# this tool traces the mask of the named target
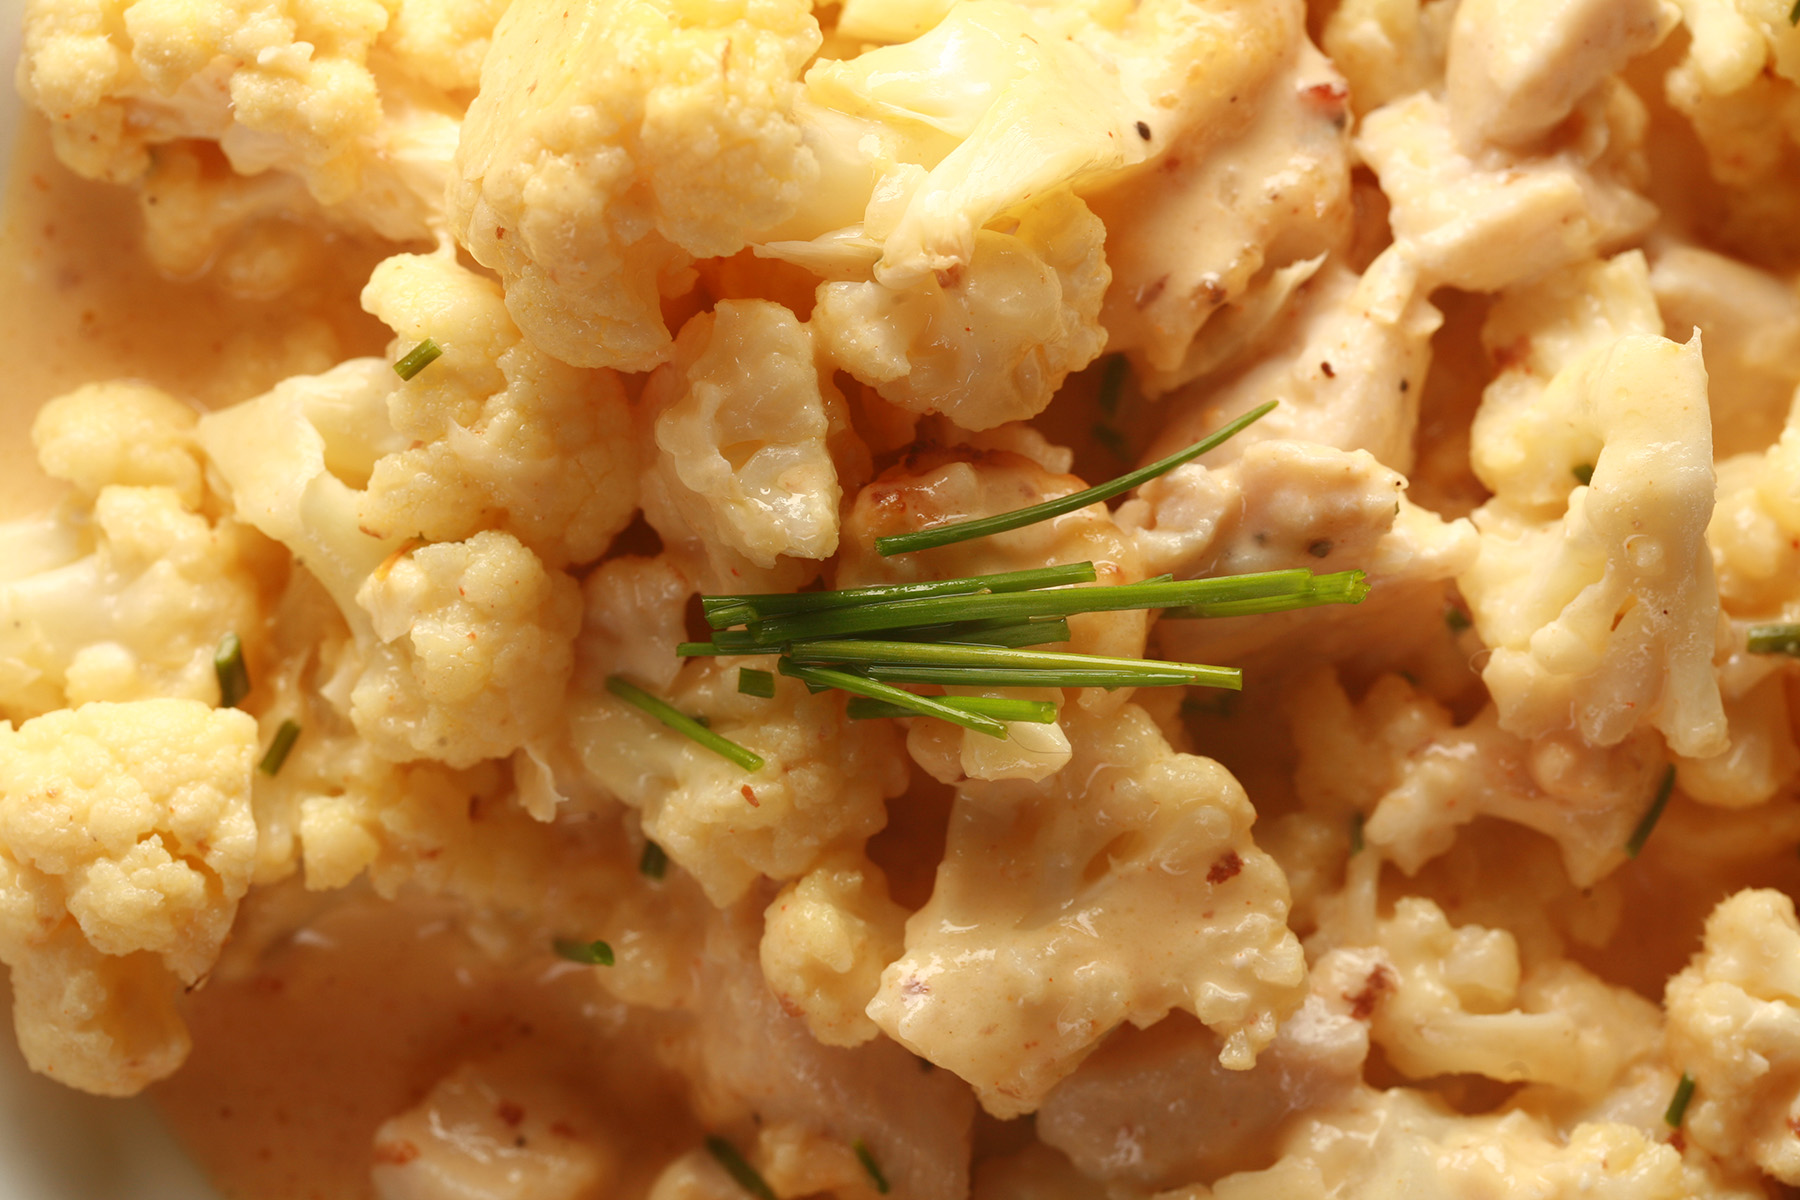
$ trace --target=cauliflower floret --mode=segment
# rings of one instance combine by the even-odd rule
[[[1786,280],[1742,262],[1691,245],[1674,245],[1654,254],[1649,279],[1663,322],[1662,332],[1672,340],[1685,341],[1697,327],[1703,334],[1716,459],[1764,449],[1778,436],[1800,377],[1800,296]]]
[[[450,194],[456,233],[477,260],[500,273],[511,313],[534,343],[569,363],[647,371],[669,352],[669,336],[659,311],[659,286],[683,291],[687,256],[728,256],[791,214],[818,177],[818,166],[790,112],[801,68],[821,44],[819,29],[808,4],[794,0],[747,0],[706,8],[649,0],[616,3],[528,0],[510,6],[483,66],[481,91],[468,114]]]
[[[1357,148],[1376,173],[1392,205],[1389,216],[1398,251],[1422,272],[1426,289],[1443,283],[1467,290],[1492,291],[1590,258],[1639,236],[1655,218],[1656,208],[1634,190],[1642,170],[1635,158],[1647,125],[1642,103],[1622,83],[1600,89],[1580,105],[1578,129],[1554,152],[1532,157],[1489,146],[1472,152],[1460,145],[1452,126],[1452,111],[1442,100],[1422,91],[1368,114],[1356,139]]]
[[[698,880],[714,903],[723,906],[741,897],[761,875],[784,881],[806,874],[829,847],[864,840],[887,821],[883,801],[904,791],[908,780],[896,737],[883,722],[849,722],[839,695],[813,695],[796,680],[779,679],[773,700],[744,695],[736,689],[739,659],[693,659],[662,696],[681,711],[707,718],[712,730],[762,756],[766,765],[751,773],[610,694],[593,694],[574,698],[569,722],[576,751],[590,779],[641,813],[644,832]]]
[[[1001,429],[954,450],[921,450],[861,490],[846,518],[834,585],[848,587],[989,574],[1086,561],[1094,562],[1099,587],[1143,580],[1138,551],[1102,504],[1008,532],[899,556],[883,557],[873,547],[877,538],[953,521],[996,514],[1080,491],[1087,485],[1067,473],[1071,454],[1034,438]],[[926,719],[913,721],[907,743],[916,760],[945,783],[971,777],[1043,779],[1066,765],[1070,753],[1066,736],[1055,726],[1014,723],[1005,741]],[[1135,610],[1068,617],[1071,639],[1065,649],[1076,653],[1141,658],[1148,626],[1147,614]],[[1083,689],[1076,694],[1080,705],[1096,711],[1116,708],[1129,698],[1129,690]],[[1058,699],[1058,693],[1028,689],[983,691],[1023,699]]]
[[[1706,921],[1704,945],[1688,968],[1670,980],[1666,992],[1668,1056],[1693,1075],[1696,1085],[1684,1128],[1697,1144],[1724,1158],[1747,1156],[1763,1170],[1789,1184],[1800,1183],[1800,997],[1800,927],[1791,897],[1773,890],[1743,890],[1721,902]]]
[[[1462,0],[1455,10],[1448,46],[1445,81],[1453,125],[1464,148],[1473,151],[1485,144],[1523,147],[1541,138],[1570,115],[1579,101],[1636,57],[1654,48],[1677,22],[1676,8],[1666,0],[1543,0]]]
[[[197,511],[203,498],[201,471],[192,432],[199,415],[194,409],[157,388],[138,382],[93,383],[50,401],[39,410],[32,427],[32,442],[45,474],[71,483],[81,497],[91,503],[107,485],[170,488],[185,508]]]
[[[622,673],[658,691],[672,685],[684,660],[677,656],[677,646],[688,639],[685,620],[688,597],[696,591],[695,582],[665,555],[654,558],[623,556],[606,560],[583,580],[584,615],[577,645],[578,666],[577,687],[597,692],[608,673]]]
[[[1062,772],[1043,782],[968,782],[958,789],[933,897],[907,922],[906,955],[888,967],[868,1013],[889,1036],[968,1080],[987,1109],[1003,1118],[1029,1112],[1122,1020],[1147,1027],[1177,1007],[1193,1013],[1220,1037],[1223,1065],[1245,1070],[1275,1036],[1278,1021],[1300,1004],[1305,967],[1299,945],[1286,927],[1287,887],[1278,866],[1250,840],[1253,809],[1230,774],[1211,760],[1173,753],[1144,711],[1129,704],[1114,714],[1070,716],[1074,758]]]
[[[1342,1104],[1301,1116],[1280,1141],[1281,1161],[1266,1170],[1228,1176],[1210,1189],[1168,1194],[1168,1200],[1287,1200],[1297,1196],[1329,1196],[1346,1200],[1381,1200],[1402,1195],[1412,1200],[1720,1200],[1750,1200],[1760,1191],[1731,1185],[1706,1164],[1686,1162],[1675,1148],[1621,1122],[1591,1122],[1563,1132],[1520,1110],[1479,1116],[1458,1115],[1436,1098],[1397,1088],[1380,1091],[1364,1089]]]
[[[1396,675],[1382,677],[1355,706],[1327,671],[1291,690],[1287,712],[1298,755],[1295,787],[1308,806],[1347,820],[1356,812],[1367,816],[1363,831],[1367,844],[1411,874],[1450,848],[1458,828],[1485,814],[1535,829],[1557,842],[1570,878],[1579,886],[1590,886],[1623,860],[1626,841],[1654,798],[1666,766],[1653,734],[1641,732],[1612,747],[1594,748],[1568,732],[1527,742],[1502,730],[1491,705],[1462,727],[1454,725],[1448,710]]]
[[[438,541],[463,538],[482,528],[497,528],[517,536],[551,568],[594,560],[631,518],[636,502],[632,445],[620,432],[630,421],[622,389],[614,374],[573,369],[536,350],[513,326],[499,288],[446,256],[400,255],[381,263],[363,293],[363,306],[395,330],[397,354],[430,337],[444,353],[410,381],[388,380],[387,411],[395,431],[412,445],[375,461],[358,509],[359,524],[379,532]]]
[[[893,285],[879,277],[842,279],[821,284],[811,321],[834,364],[875,388],[885,400],[909,411],[945,413],[965,429],[982,430],[1040,413],[1069,372],[1087,365],[1104,348],[1106,335],[1097,318],[1111,276],[1102,248],[1106,229],[1081,200],[1062,188],[1021,210],[1001,228],[979,228],[970,235],[971,249],[951,266]],[[879,233],[885,214],[876,212],[876,199],[866,228]]]
[[[765,912],[760,958],[764,977],[785,1008],[799,1013],[822,1045],[854,1046],[877,1036],[879,1030],[863,1011],[878,989],[881,970],[902,954],[905,911],[889,897],[884,873],[863,855],[840,850],[829,855],[803,877],[785,886]]]
[[[1472,562],[1477,549],[1474,529],[1464,520],[1446,522],[1404,497],[1405,478],[1362,450],[1348,452],[1303,442],[1275,440],[1252,443],[1236,458],[1217,468],[1190,463],[1147,484],[1117,512],[1118,523],[1136,536],[1147,573],[1188,578],[1304,567],[1319,572],[1357,568],[1368,574],[1372,595],[1359,605],[1236,619],[1164,620],[1156,627],[1164,653],[1190,662],[1240,661],[1244,654],[1276,644],[1304,623],[1317,653],[1332,647],[1354,645],[1414,606],[1417,594],[1433,592]]]
[[[1349,81],[1351,105],[1361,115],[1399,98],[1441,84],[1457,0],[1343,0],[1326,19],[1320,43]]]
[[[1337,990],[1352,1003],[1352,1015],[1370,1021],[1370,1035],[1396,1069],[1412,1079],[1467,1072],[1501,1080],[1549,1084],[1593,1101],[1609,1091],[1631,1065],[1656,1049],[1660,1031],[1656,1007],[1631,992],[1611,987],[1573,963],[1559,959],[1522,968],[1517,944],[1510,932],[1473,925],[1453,926],[1433,901],[1410,895],[1399,900],[1391,917],[1378,922],[1373,946],[1337,946],[1315,962],[1314,975],[1343,983]]]
[[[596,1129],[583,1098],[523,1065],[502,1060],[464,1063],[438,1081],[420,1103],[384,1121],[374,1135],[371,1178],[377,1200],[581,1200],[607,1188],[617,1176],[619,1151]]]
[[[250,176],[274,169],[301,179],[311,196],[310,213],[398,240],[429,238],[442,223],[442,197],[457,136],[460,105],[439,86],[467,87],[470,79],[450,65],[456,58],[479,54],[496,6],[490,3],[464,5],[461,19],[432,31],[424,16],[429,0],[399,6],[408,18],[396,31],[421,56],[424,79],[412,76],[406,58],[382,53],[393,6],[377,0],[330,0],[322,5],[270,0],[199,4],[186,0],[35,0],[28,6],[19,82],[26,99],[49,117],[57,156],[81,175],[122,184],[143,178],[155,147],[184,138],[216,141],[236,171]],[[281,216],[292,194],[272,191],[267,216]]]
[[[463,768],[485,758],[500,757],[550,731],[561,715],[562,686],[573,669],[572,643],[579,625],[580,603],[577,583],[561,573],[549,571],[510,534],[485,530],[462,542],[429,544],[406,553],[367,577],[356,595],[357,604],[369,613],[378,640],[351,695],[351,715],[360,733],[385,754],[397,760],[426,756]]]
[[[1643,257],[1634,253],[1592,264],[1508,295],[1491,315],[1483,337],[1515,362],[1486,389],[1472,434],[1471,465],[1496,495],[1472,516],[1481,537],[1480,556],[1458,581],[1491,658],[1481,673],[1499,708],[1501,727],[1528,737],[1573,727],[1592,746],[1614,745],[1644,725],[1660,730],[1678,754],[1703,757],[1726,749],[1726,725],[1712,663],[1720,613],[1705,534],[1715,494],[1706,377],[1697,338],[1682,346],[1635,328],[1656,324]]]
[[[1251,317],[1272,318],[1289,288],[1317,268],[1316,257],[1344,246],[1350,232],[1350,175],[1346,86],[1336,68],[1303,38],[1295,38],[1276,71],[1239,95],[1247,124],[1198,124],[1160,154],[1154,171],[1131,172],[1084,196],[1107,228],[1106,255],[1113,276],[1100,317],[1112,350],[1132,352],[1139,386],[1151,396],[1216,368],[1225,356],[1255,339],[1244,327]]]
[[[1293,294],[1275,297],[1281,314],[1266,335],[1268,343],[1260,360],[1235,370],[1227,363],[1216,376],[1204,376],[1164,397],[1170,415],[1145,455],[1151,460],[1194,444],[1228,421],[1274,398],[1280,406],[1206,458],[1212,464],[1230,460],[1256,441],[1286,439],[1371,453],[1380,463],[1402,473],[1412,470],[1419,399],[1431,360],[1431,338],[1442,322],[1442,315],[1428,300],[1429,287],[1399,251],[1389,248],[1360,277],[1333,259],[1316,269],[1297,263]]]
[[[837,548],[841,490],[828,443],[835,426],[849,426],[842,396],[816,366],[812,332],[783,306],[762,300],[720,301],[712,313],[699,314],[682,327],[672,361],[657,369],[646,386],[638,420],[649,426],[651,462],[645,484],[647,518],[669,545],[696,542],[717,575],[739,556],[766,571],[781,557],[827,559]]]
[[[189,1040],[173,1005],[182,985],[192,985],[210,969],[227,935],[255,859],[257,834],[249,801],[257,728],[249,715],[188,700],[160,699],[121,704],[92,703],[0,729],[0,956],[13,969],[14,1019],[22,1050],[33,1068],[73,1086],[104,1094],[127,1095],[172,1072],[186,1056]]]

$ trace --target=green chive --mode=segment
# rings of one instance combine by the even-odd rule
[[[1110,671],[1126,673],[1181,674],[1196,683],[1209,682],[1216,686],[1235,687],[1240,673],[1234,668],[1166,661],[1119,658],[985,646],[846,639],[799,643],[790,648],[789,657],[797,664],[852,664],[965,668],[986,667],[1039,670]]]
[[[1650,806],[1632,834],[1626,845],[1626,851],[1629,857],[1634,859],[1639,855],[1661,816],[1671,796],[1676,778],[1676,767],[1671,764],[1666,771]]]
[[[924,696],[842,671],[798,664],[784,658],[778,661],[778,669],[782,674],[847,692],[853,695],[881,701],[906,710],[912,715],[933,716],[992,737],[1006,738],[1006,727],[997,720],[947,705],[937,698]]]
[[[773,698],[775,691],[775,677],[768,671],[750,668],[740,668],[737,677],[737,689],[738,693],[763,698]]]
[[[1573,466],[1571,472],[1578,484],[1586,486],[1591,484],[1595,468],[1594,464],[1588,463],[1584,463]]]
[[[443,349],[432,339],[427,337],[396,362],[393,369],[403,381],[410,381],[429,365],[442,355]]]
[[[1108,358],[1103,368],[1097,396],[1097,403],[1100,410],[1110,416],[1116,412],[1129,369],[1128,359],[1122,354],[1114,354]]]
[[[759,1173],[749,1164],[729,1141],[716,1136],[709,1136],[705,1143],[707,1150],[725,1171],[747,1192],[761,1200],[777,1200],[776,1195]]]
[[[1371,590],[1362,571],[1352,570],[1313,577],[1303,590],[1275,596],[1244,598],[1194,604],[1164,610],[1163,617],[1173,619],[1219,618],[1263,614],[1331,604],[1359,604]]]
[[[650,879],[660,880],[664,878],[669,861],[665,852],[656,842],[647,840],[638,865],[639,872]]]
[[[1760,654],[1783,654],[1791,656],[1800,656],[1800,624],[1788,623],[1770,623],[1750,626],[1747,632],[1747,648],[1749,652]]]
[[[707,749],[727,759],[748,772],[755,772],[765,765],[764,759],[752,751],[709,730],[698,721],[619,676],[615,675],[607,677],[606,688],[610,693],[639,709],[666,726],[683,734]]]
[[[1058,707],[1055,702],[984,696],[940,696],[931,698],[948,707],[1002,721],[1018,721],[1041,724],[1056,723],[1058,716]],[[915,711],[882,701],[856,696],[847,703],[847,713],[853,719],[900,718],[919,715]]]
[[[1800,25],[1800,0],[1796,0],[1796,2],[1790,10],[1788,19],[1791,25]]]
[[[1664,1115],[1664,1123],[1673,1128],[1680,1128],[1695,1089],[1695,1080],[1685,1071],[1679,1081]]]
[[[1366,815],[1358,810],[1351,815],[1349,826],[1350,853],[1354,855],[1364,850],[1365,846],[1365,833]]]
[[[1447,627],[1453,634],[1459,634],[1469,629],[1472,624],[1470,616],[1460,608],[1454,605],[1446,606],[1444,614],[1444,620]]]
[[[559,938],[553,941],[553,948],[560,957],[570,961],[586,965],[612,967],[615,962],[615,955],[609,944],[601,939],[589,942]]]
[[[1091,561],[1002,573],[815,592],[702,596],[702,609],[713,629],[724,629],[773,616],[856,606],[873,602],[933,596],[1015,592],[1097,581],[1097,571]]]
[[[237,707],[247,695],[251,686],[244,658],[242,644],[238,634],[233,632],[227,634],[219,643],[214,656],[214,666],[220,693],[220,702],[223,707]]]
[[[263,774],[273,777],[279,773],[294,745],[301,731],[301,726],[292,719],[285,719],[279,727],[267,751],[259,763],[259,769]]]
[[[1276,408],[1277,401],[1270,401],[1233,420],[1208,437],[1180,452],[1091,488],[1011,512],[876,539],[876,550],[883,556],[918,551],[992,535],[1051,519],[1114,498],[1210,451]]]
[[[896,684],[933,684],[949,687],[1098,687],[1110,690],[1125,687],[1185,686],[1192,685],[1241,689],[1241,677],[1237,668],[1209,668],[1218,674],[1202,679],[1187,671],[1155,671],[1153,662],[1147,669],[1134,670],[1053,668],[964,667],[882,663],[869,666],[860,673],[871,679]]]
[[[761,622],[746,640],[762,646],[927,625],[986,619],[1018,622],[1035,618],[1064,617],[1081,613],[1156,608],[1170,609],[1198,605],[1213,606],[1241,600],[1279,600],[1293,607],[1333,601],[1320,596],[1355,595],[1361,579],[1360,571],[1315,577],[1303,568],[1186,581],[1158,580],[1104,587],[1074,588],[1006,594],[961,595],[884,601],[830,611],[775,617]]]
[[[880,1169],[874,1157],[862,1139],[857,1139],[853,1144],[854,1153],[873,1183],[878,1194],[885,1195],[890,1192],[890,1185]]]
[[[1120,460],[1129,461],[1131,457],[1129,446],[1123,434],[1110,426],[1096,422],[1091,429],[1091,437],[1099,444]]]

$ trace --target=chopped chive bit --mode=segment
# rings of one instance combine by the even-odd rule
[[[873,1184],[878,1194],[885,1195],[890,1192],[890,1186],[872,1153],[862,1139],[856,1139],[852,1146],[854,1153]]]
[[[656,842],[647,840],[638,865],[639,872],[650,879],[660,880],[665,876],[669,861],[666,853]]]
[[[606,688],[611,694],[641,710],[663,724],[685,735],[707,749],[727,759],[749,772],[757,771],[765,765],[763,758],[754,752],[711,731],[698,721],[619,676],[615,675],[607,677]]]
[[[1789,12],[1788,19],[1791,26],[1800,25],[1800,0],[1797,0]]]
[[[944,705],[965,712],[1009,722],[1016,721],[1040,724],[1056,723],[1058,706],[1054,702],[987,696],[940,696],[930,698]],[[852,719],[896,718],[920,715],[915,710],[885,701],[856,696],[847,703],[847,715]]]
[[[612,967],[615,962],[614,951],[608,943],[602,940],[587,942],[571,939],[558,938],[553,941],[553,948],[558,955],[566,960],[586,965]]]
[[[1095,423],[1091,429],[1091,435],[1094,441],[1111,453],[1117,459],[1128,461],[1131,457],[1130,448],[1123,434],[1117,428],[1101,423]]]
[[[1455,605],[1448,605],[1444,612],[1445,624],[1452,634],[1459,634],[1469,629],[1472,624],[1471,617],[1462,609]]]
[[[1664,1123],[1673,1128],[1680,1128],[1695,1090],[1695,1081],[1690,1074],[1683,1072],[1664,1115]]]
[[[1750,626],[1747,632],[1747,648],[1750,653],[1765,654],[1777,653],[1800,657],[1800,624],[1790,623],[1770,623]]]
[[[225,635],[216,648],[214,658],[214,666],[220,693],[220,702],[223,707],[237,707],[250,691],[250,682],[239,635],[233,632]]]
[[[1349,839],[1350,851],[1353,855],[1361,852],[1365,847],[1365,833],[1366,817],[1364,813],[1357,811],[1352,814],[1349,823]]]
[[[301,731],[301,726],[294,720],[286,719],[279,727],[267,751],[259,764],[259,769],[263,774],[273,777],[279,773],[294,745]]]
[[[1671,764],[1666,771],[1650,806],[1632,834],[1626,845],[1626,852],[1629,857],[1637,858],[1663,813],[1672,794],[1676,778],[1676,767]]]
[[[1177,676],[1180,682],[1235,689],[1241,688],[1241,673],[1235,668],[1176,662],[1120,658],[984,646],[862,640],[823,640],[797,644],[791,648],[789,658],[799,664],[865,664],[873,668],[912,667],[918,668],[1027,670],[1043,674],[1045,687],[1087,686],[1057,681],[1059,676],[1099,672],[1113,673],[1129,681],[1134,676],[1152,677]],[[915,677],[912,682],[934,682]],[[936,682],[953,682],[954,677]]]
[[[775,1193],[765,1180],[744,1158],[732,1143],[718,1136],[709,1136],[705,1143],[706,1149],[719,1164],[745,1191],[761,1200],[777,1200]]]
[[[1576,481],[1583,486],[1587,486],[1591,484],[1595,469],[1594,463],[1581,463],[1572,467],[1571,472]]]
[[[394,363],[394,370],[403,381],[410,381],[443,354],[443,350],[432,338],[427,337]]]
[[[1097,403],[1100,410],[1109,416],[1116,412],[1129,371],[1129,363],[1124,354],[1114,354],[1108,358],[1103,367],[1097,395]]]
[[[750,668],[740,668],[737,677],[737,689],[738,693],[763,698],[773,698],[775,691],[775,677],[768,671]]]
[[[929,549],[992,535],[1044,521],[1116,497],[1214,449],[1276,407],[1277,401],[1270,401],[1224,425],[1219,430],[1186,449],[1091,488],[1014,511],[876,539],[878,554],[887,556]]]

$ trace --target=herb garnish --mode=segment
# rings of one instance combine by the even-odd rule
[[[737,689],[739,693],[760,698],[773,698],[775,691],[774,676],[768,671],[751,668],[739,668],[737,680]]]
[[[1680,1078],[1664,1116],[1665,1123],[1672,1128],[1680,1128],[1695,1089],[1695,1080],[1685,1071]]]
[[[1800,656],[1800,624],[1790,623],[1769,623],[1750,626],[1747,632],[1747,648],[1750,653],[1765,654],[1779,653],[1791,656]]]
[[[876,539],[877,553],[887,556],[929,549],[1020,528],[1072,512],[1095,503],[1107,501],[1209,452],[1274,409],[1278,402],[1270,401],[1233,420],[1191,447],[1094,487],[1014,511]]]
[[[750,1165],[731,1142],[716,1136],[709,1136],[704,1144],[711,1155],[742,1188],[760,1200],[777,1200],[776,1195],[759,1173]]]
[[[393,368],[403,381],[410,381],[443,354],[443,350],[432,338],[427,337],[394,363]]]
[[[610,945],[601,939],[588,942],[571,939],[556,938],[552,944],[555,952],[564,959],[585,965],[612,967],[615,962],[615,955]]]
[[[249,692],[251,686],[244,658],[242,643],[237,633],[231,631],[220,641],[214,655],[214,666],[221,697],[220,702],[223,707],[237,707]]]
[[[945,706],[1003,721],[1051,724],[1057,721],[1058,706],[1054,702],[989,696],[940,696],[931,698]],[[919,715],[914,709],[857,695],[847,703],[847,715],[852,719],[902,718]]]
[[[874,1157],[862,1139],[856,1139],[852,1146],[853,1151],[874,1185],[878,1194],[885,1195],[889,1193],[890,1186]]]
[[[1666,770],[1653,801],[1626,844],[1626,854],[1635,859],[1640,853],[1661,816],[1671,796],[1676,778],[1676,769],[1672,763]]]
[[[279,727],[267,751],[259,764],[259,769],[263,774],[273,777],[279,773],[294,745],[301,731],[301,726],[293,719],[285,719]]]
[[[607,677],[606,687],[609,692],[639,709],[670,728],[682,733],[702,746],[750,772],[757,771],[765,765],[764,760],[754,752],[713,732],[700,722],[617,675]]]
[[[668,864],[667,854],[656,842],[647,840],[638,865],[639,872],[650,879],[659,880],[664,878]]]

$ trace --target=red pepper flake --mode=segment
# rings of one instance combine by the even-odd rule
[[[516,1127],[523,1121],[525,1114],[524,1108],[515,1102],[508,1100],[501,1100],[496,1107],[496,1114],[506,1125]]]
[[[1208,883],[1216,885],[1229,880],[1241,872],[1244,863],[1236,851],[1228,851],[1211,866],[1206,877]]]
[[[741,787],[741,793],[750,805],[754,808],[759,808],[760,804],[758,799],[750,785],[746,784]]]
[[[375,1162],[379,1165],[403,1166],[419,1158],[421,1153],[418,1147],[409,1140],[399,1139],[391,1142],[377,1142],[374,1147],[373,1154]]]
[[[1353,995],[1346,993],[1343,998],[1351,1004],[1350,1016],[1358,1020],[1366,1020],[1373,1012],[1383,996],[1394,990],[1397,982],[1390,968],[1385,964],[1378,964],[1366,979],[1362,989]]]

